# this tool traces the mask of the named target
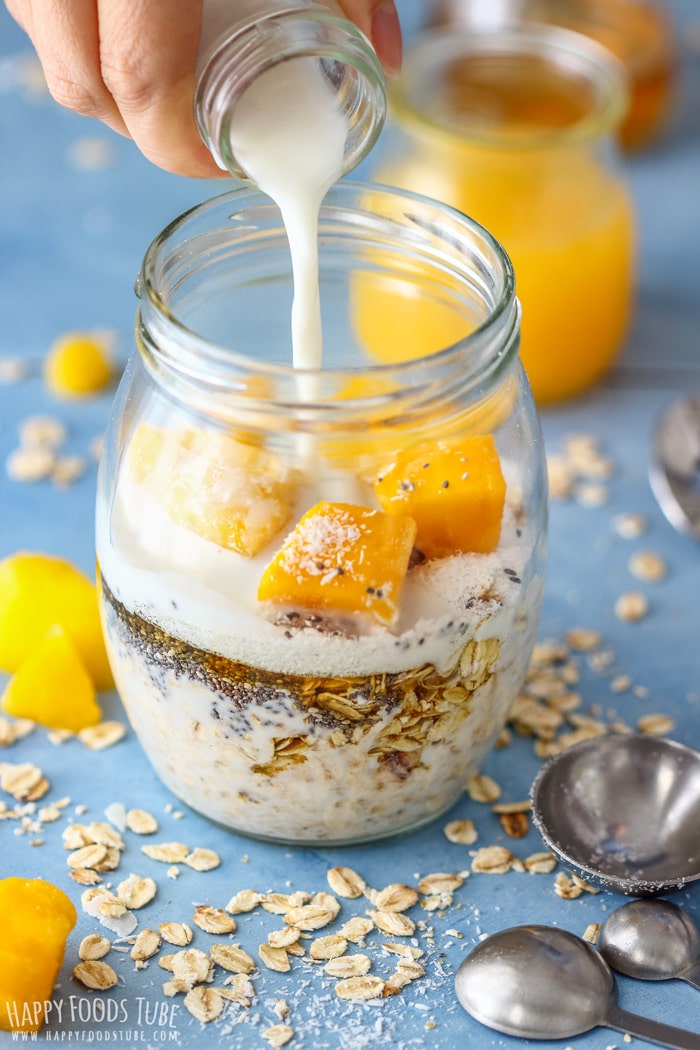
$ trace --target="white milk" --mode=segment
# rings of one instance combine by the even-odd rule
[[[289,240],[294,283],[292,318],[293,366],[299,369],[320,369],[322,362],[322,337],[318,277],[318,223],[320,207],[327,190],[341,175],[348,124],[347,118],[340,110],[335,92],[325,79],[318,58],[300,57],[282,62],[259,76],[245,92],[235,109],[231,127],[231,140],[234,152],[241,165],[262,191],[268,194],[280,208]],[[307,393],[313,397],[312,385]]]

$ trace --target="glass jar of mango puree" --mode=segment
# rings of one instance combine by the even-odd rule
[[[624,71],[612,55],[587,37],[563,29],[545,26],[523,26],[500,30],[435,29],[418,37],[406,57],[401,78],[394,86],[392,102],[394,132],[374,174],[383,182],[413,190],[451,204],[480,222],[500,240],[513,261],[518,295],[523,308],[521,357],[537,402],[543,404],[575,395],[587,389],[610,368],[624,341],[633,300],[635,225],[629,194],[618,161],[614,134],[625,109],[626,91]]]
[[[260,192],[241,188],[202,205],[173,222],[148,249],[138,284],[137,349],[120,387],[100,472],[96,527],[101,606],[110,660],[127,714],[156,772],[174,793],[200,813],[244,834],[284,842],[323,843],[370,840],[421,825],[455,802],[497,738],[520,686],[535,637],[542,594],[546,536],[546,486],[542,443],[532,397],[518,358],[519,314],[510,262],[498,243],[475,223],[445,206],[402,192],[343,182],[331,190],[322,208],[319,236],[324,365],[316,372],[291,367],[290,311],[293,291],[288,244],[277,207]]]

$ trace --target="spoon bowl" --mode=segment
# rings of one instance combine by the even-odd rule
[[[672,402],[659,418],[652,436],[651,458],[649,476],[652,490],[667,520],[679,531],[700,540],[700,395],[679,398]]]
[[[506,1034],[534,1039],[541,1038],[566,1039],[585,1032],[598,1025],[610,1004],[614,1002],[615,982],[609,967],[590,945],[564,930],[546,926],[530,925],[513,927],[490,936],[476,947],[460,965],[455,980],[457,997],[464,1009],[483,1024]]]
[[[598,940],[598,949],[612,969],[637,979],[654,981],[679,978],[700,989],[700,932],[690,916],[670,901],[659,899],[632,900],[614,911],[603,923]]]
[[[700,877],[700,839],[697,814],[700,809],[700,753],[679,743],[643,734],[611,734],[580,742],[549,761],[537,775],[531,789],[532,817],[547,846],[566,864],[586,878],[629,896],[650,897],[679,889]]]
[[[700,1050],[700,1035],[630,1013],[617,1005],[615,980],[609,966],[595,948],[572,933],[556,927],[533,925],[512,927],[490,936],[476,946],[459,966],[455,978],[455,989],[459,1002],[470,1015],[486,1026],[506,1034],[528,1039],[568,1039],[597,1027],[607,1027],[679,1050]]]

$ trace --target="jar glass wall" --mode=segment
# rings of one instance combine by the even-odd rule
[[[409,194],[348,183],[333,187],[321,211],[319,242],[325,353],[323,370],[302,372],[289,367],[291,280],[287,242],[277,208],[256,190],[239,190],[198,207],[169,226],[148,250],[139,283],[138,349],[122,382],[100,472],[96,537],[103,618],[115,680],[133,726],[158,775],[179,797],[206,816],[241,832],[269,839],[309,843],[369,840],[414,827],[440,814],[457,799],[499,734],[524,675],[538,625],[546,541],[546,489],[543,450],[536,413],[518,358],[518,310],[509,260],[488,233],[451,209]]]
[[[537,401],[543,403],[574,395],[590,386],[611,366],[623,343],[631,310],[634,273],[634,219],[628,191],[617,159],[613,134],[625,109],[625,82],[622,70],[607,51],[579,34],[545,25],[490,31],[434,30],[418,38],[407,56],[392,98],[394,134],[378,164],[377,179],[443,200],[470,215],[493,232],[513,259],[518,295],[523,305],[522,359]]]

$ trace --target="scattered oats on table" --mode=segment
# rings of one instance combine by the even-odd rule
[[[471,864],[471,869],[474,873],[495,874],[505,874],[510,870],[513,859],[511,851],[505,847],[494,845],[481,848],[475,852]]]
[[[448,841],[456,844],[469,845],[473,844],[478,839],[478,832],[472,820],[468,819],[450,821],[443,829],[444,834]]]
[[[294,1030],[289,1026],[285,1024],[277,1024],[262,1031],[262,1035],[269,1043],[274,1048],[280,1048],[287,1044],[294,1036]]]
[[[357,954],[340,956],[328,960],[324,968],[325,972],[334,977],[344,979],[366,975],[371,968],[371,961],[368,955],[359,953]]]
[[[391,884],[377,893],[372,902],[379,911],[388,912],[403,912],[417,903],[419,895],[415,888],[402,884]]]
[[[23,380],[29,375],[29,366],[27,361],[19,357],[6,357],[0,359],[0,384],[7,385],[13,384]]]
[[[675,722],[670,716],[658,713],[644,715],[638,719],[636,728],[639,732],[650,735],[660,736],[664,736],[672,732],[675,727]]]
[[[252,957],[239,946],[234,944],[222,944],[218,943],[213,945],[210,950],[210,957],[221,967],[233,973],[249,974],[254,972],[256,965]]]
[[[647,526],[647,522],[644,516],[640,514],[626,513],[616,515],[613,519],[613,527],[615,531],[621,538],[628,539],[635,539],[640,537],[646,532]]]
[[[359,898],[362,894],[365,888],[366,883],[354,870],[346,867],[336,867],[328,870],[327,875],[327,879],[330,886],[334,893],[344,898],[351,899]]]
[[[309,954],[311,959],[318,961],[335,959],[345,954],[348,947],[348,941],[342,936],[338,934],[333,934],[318,938],[311,943]]]
[[[520,839],[525,837],[529,830],[529,821],[525,812],[508,812],[499,814],[499,820],[502,827],[507,836],[513,839]]]
[[[593,944],[597,944],[601,928],[601,923],[591,923],[586,928],[582,935],[582,939]]]
[[[217,934],[234,932],[236,929],[236,920],[222,909],[216,908],[210,905],[197,905],[193,917],[193,922],[206,933]]]
[[[635,622],[644,618],[647,614],[649,610],[648,600],[643,593],[635,591],[631,591],[622,593],[615,602],[614,608],[614,612],[618,619],[624,622]]]
[[[197,847],[185,856],[181,861],[196,871],[203,872],[212,870],[218,867],[221,863],[220,857],[215,851],[205,848]]]
[[[376,910],[370,910],[367,914],[373,921],[375,926],[382,932],[394,936],[411,936],[415,933],[416,926],[415,922],[409,917],[402,913],[390,912],[384,912]]]
[[[118,884],[116,892],[120,900],[130,909],[137,910],[145,906],[155,897],[157,890],[156,882],[150,877],[143,877],[132,872],[127,879]]]
[[[131,958],[136,961],[143,961],[150,958],[157,953],[162,943],[162,939],[159,933],[155,930],[148,928],[143,928],[139,932],[134,941],[130,954]]]
[[[364,976],[353,976],[339,981],[335,986],[335,993],[339,998],[349,1000],[368,1000],[381,997],[385,983],[380,977]]]
[[[185,843],[171,842],[165,842],[163,843],[154,843],[141,846],[141,851],[150,858],[165,863],[182,863],[190,853],[189,847]]]
[[[600,632],[594,629],[577,627],[573,628],[566,632],[565,639],[566,644],[572,649],[579,652],[590,652],[599,648],[602,642],[602,636]]]
[[[288,952],[282,947],[274,947],[268,943],[263,942],[259,945],[258,952],[260,958],[263,963],[268,969],[279,972],[288,972],[291,967]]]
[[[186,946],[191,942],[193,934],[191,929],[186,923],[182,923],[171,921],[159,924],[158,930],[162,938],[169,943],[178,946]]]
[[[657,582],[663,580],[667,572],[666,564],[661,556],[652,551],[645,550],[633,553],[628,561],[628,568],[631,574],[640,580],[647,582]]]
[[[497,801],[501,794],[501,789],[494,779],[486,774],[477,774],[469,779],[467,786],[467,792],[473,801],[488,803]]]
[[[188,1011],[197,1019],[203,1023],[208,1023],[216,1019],[223,1011],[225,1002],[222,996],[216,990],[199,985],[186,993],[184,1000],[184,1004]]]
[[[126,815],[126,825],[128,829],[136,834],[149,835],[155,833],[158,829],[158,822],[156,818],[148,812],[141,809],[135,808],[129,810]]]
[[[102,961],[92,960],[88,960],[78,963],[73,969],[72,974],[73,978],[81,983],[87,988],[95,990],[106,990],[115,986],[118,982],[117,976],[112,967]]]
[[[112,721],[103,721],[94,726],[83,728],[77,735],[82,744],[91,750],[101,750],[114,745],[126,735],[126,726],[120,722]]]
[[[99,960],[109,952],[111,948],[111,943],[107,938],[97,934],[90,934],[82,939],[78,949],[78,954],[81,960],[85,961],[92,960]]]

